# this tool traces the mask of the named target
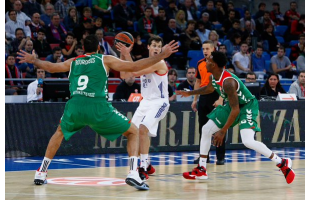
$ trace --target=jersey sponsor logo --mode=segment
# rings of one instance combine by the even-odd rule
[[[246,114],[247,118],[247,122],[250,123],[248,124],[252,126],[254,124],[252,120],[252,110],[250,109],[246,109],[247,116]]]
[[[80,59],[75,61],[75,64],[78,65],[85,65],[95,63],[95,58],[91,58],[88,60],[84,60]]]
[[[77,90],[78,91],[74,91],[73,94],[73,95],[77,94],[82,95],[89,97],[95,97],[95,93],[88,93],[83,91]]]
[[[159,118],[164,111],[168,104],[166,103],[164,103],[158,111],[155,117],[155,118]]]
[[[245,124],[247,121],[244,119],[240,121],[240,124]]]
[[[47,183],[50,184],[62,185],[66,185],[84,186],[119,186],[126,185],[125,181],[122,179],[115,178],[99,177],[61,177],[57,178],[51,178],[47,179]]]

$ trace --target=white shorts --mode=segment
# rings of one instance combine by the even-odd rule
[[[131,121],[134,124],[139,128],[140,124],[142,124],[147,127],[149,131],[148,135],[151,137],[155,137],[157,136],[157,132],[159,121],[165,117],[168,111],[170,106],[169,101],[165,101],[157,100],[156,101],[142,100],[139,106],[135,112],[133,117]]]

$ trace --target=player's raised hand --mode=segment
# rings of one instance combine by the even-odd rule
[[[168,57],[173,53],[174,53],[178,51],[178,42],[175,42],[173,39],[171,42],[165,45],[162,49],[162,53],[166,59]]]
[[[18,52],[16,53],[21,57],[18,57],[16,58],[20,60],[19,63],[34,63],[35,60],[37,56],[36,57],[35,50],[32,51],[32,54],[30,54],[22,50],[21,50]]]
[[[181,90],[177,90],[175,91],[177,95],[181,95],[181,97],[186,97],[191,96],[188,91]]]
[[[126,55],[130,54],[131,51],[133,47],[133,44],[132,44],[128,47],[126,47],[123,43],[119,42],[117,43],[115,44],[117,45],[115,45],[117,49],[122,55]]]

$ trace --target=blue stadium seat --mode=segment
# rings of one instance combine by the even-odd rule
[[[276,36],[276,40],[277,39],[279,43],[283,45],[285,42],[283,37],[281,36]]]
[[[299,40],[291,40],[289,44],[289,46],[293,46],[298,43],[299,43]]]
[[[265,63],[265,70],[270,72],[271,65],[270,67],[271,64],[271,61],[270,60],[266,60]]]
[[[289,57],[291,52],[291,48],[285,48],[285,56]]]
[[[216,24],[212,26],[214,27],[213,28],[216,30],[220,30],[222,28],[222,24]]]
[[[202,59],[204,58],[204,56],[201,50],[189,50],[187,56],[189,60],[188,66],[189,65],[191,67],[195,67],[197,66],[197,62]]]
[[[270,52],[271,56],[277,55],[277,51],[272,51]]]
[[[263,52],[262,56],[266,61],[271,59],[270,54],[266,52]]]
[[[139,32],[138,23],[138,21],[135,21],[134,24],[134,30],[135,32]]]
[[[284,25],[279,25],[275,27],[274,35],[275,34],[277,36],[282,36],[282,38],[284,34],[288,28],[288,26]]]

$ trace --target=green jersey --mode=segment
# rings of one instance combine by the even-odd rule
[[[224,70],[219,80],[215,80],[214,76],[212,76],[212,85],[214,88],[218,93],[224,100],[227,100],[227,95],[224,90],[223,87],[223,82],[228,78],[232,78],[236,80],[238,84],[237,94],[238,96],[239,104],[245,104],[249,102],[253,99],[255,98],[239,78],[233,74],[226,70]]]
[[[107,98],[108,91],[107,88],[108,74],[104,65],[103,60],[103,55],[99,54],[92,54],[88,55],[87,54],[76,57],[71,64],[69,76],[70,86],[71,97],[79,97],[84,96],[82,97],[99,98]]]

